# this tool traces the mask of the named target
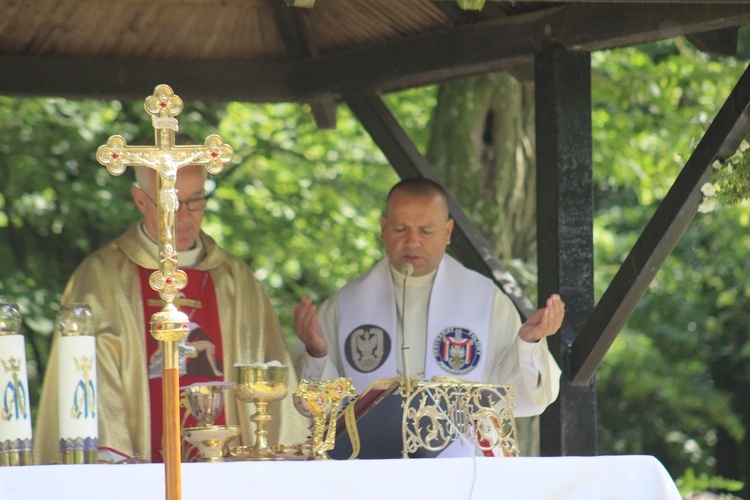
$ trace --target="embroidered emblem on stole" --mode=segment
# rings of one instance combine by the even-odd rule
[[[345,354],[348,364],[361,373],[369,373],[379,368],[387,359],[391,349],[391,338],[387,331],[375,325],[359,325],[347,336],[344,347]]]
[[[452,374],[462,375],[468,373],[474,369],[480,360],[481,352],[481,343],[475,333],[467,329],[459,327],[448,327],[440,332],[435,339],[433,346],[433,355],[439,366],[446,371]]]

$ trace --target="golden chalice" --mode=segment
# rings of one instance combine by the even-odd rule
[[[234,387],[234,393],[238,400],[255,404],[256,412],[250,419],[256,426],[256,444],[242,456],[242,460],[280,460],[284,459],[268,445],[266,424],[273,418],[267,412],[268,403],[282,400],[288,394],[288,370],[286,366],[280,365],[235,365],[237,370],[237,378]]]
[[[239,427],[234,425],[224,426],[213,426],[214,421],[220,414],[223,408],[224,398],[224,390],[232,387],[233,383],[216,382],[212,383],[204,383],[188,386],[183,389],[193,415],[200,421],[200,426],[183,429],[183,438],[200,450],[203,462],[222,462],[223,451],[228,442],[240,433]]]

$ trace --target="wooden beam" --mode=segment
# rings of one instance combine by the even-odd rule
[[[24,97],[51,96],[70,98],[80,98],[142,100],[160,83],[169,83],[182,98],[205,101],[300,102],[286,83],[289,78],[289,65],[260,62],[241,64],[231,61],[185,61],[169,60],[72,58],[54,57],[31,57],[12,55],[0,55],[0,95]]]
[[[389,43],[286,61],[199,61],[119,60],[0,55],[0,95],[114,98],[141,98],[158,83],[168,82],[176,88],[187,88],[192,99],[211,100],[237,100],[255,102],[311,102],[323,93],[344,95],[366,89],[382,93],[511,67],[532,61],[533,55],[546,48],[562,47],[575,51],[589,51],[642,43],[700,32],[750,25],[750,4],[701,3],[685,5],[568,4],[558,8],[467,25]]]
[[[405,40],[348,51],[324,54],[314,61],[302,61],[295,69],[300,75],[295,80],[309,89],[324,89],[341,95],[353,89],[368,89],[385,92],[503,69],[530,61],[533,55],[547,48],[560,47],[575,51],[590,51],[645,43],[694,33],[750,24],[750,5],[701,4],[677,5],[650,4],[636,7],[618,4],[570,4],[562,7],[462,26],[443,32],[424,35]]]
[[[338,103],[335,96],[329,94],[325,94],[310,102],[311,111],[315,120],[317,127],[322,130],[331,129],[335,129],[337,122],[337,107]]]
[[[287,7],[289,0],[266,0],[273,13],[276,25],[290,58],[297,60],[305,58],[316,58],[318,54],[314,46],[310,41],[309,32],[302,13],[298,10]],[[337,102],[335,96],[329,93],[324,93],[315,97],[309,102],[318,129],[336,129],[336,112]],[[313,7],[309,5],[304,7]]]
[[[276,26],[290,59],[317,58],[317,52],[310,41],[308,30],[305,25],[302,11],[288,7],[288,2],[284,0],[267,0],[267,4],[273,13]]]
[[[692,43],[695,47],[704,52],[720,57],[731,57],[736,56],[738,47],[739,29],[733,27],[720,30],[696,33],[687,36],[687,40]]]
[[[363,92],[344,96],[345,101],[379,147],[401,178],[422,177],[428,178],[444,186],[444,184],[427,160],[421,155],[416,147],[379,96],[373,92]],[[521,314],[526,317],[535,309],[523,292],[513,276],[507,271],[494,254],[490,246],[465,214],[453,195],[447,189],[449,196],[449,210],[455,224],[451,240],[451,251],[464,265],[491,278],[512,300]]]
[[[571,347],[570,363],[571,383],[583,385],[588,384],[607,351],[644,294],[655,276],[695,215],[703,197],[701,187],[711,178],[714,160],[724,160],[734,153],[742,140],[750,131],[750,66],[745,72],[699,143],[620,268]]]
[[[596,455],[596,389],[593,381],[581,388],[569,384],[569,348],[594,308],[593,257],[593,209],[591,95],[591,73],[590,54],[556,49],[538,54],[535,66],[535,108],[537,177],[538,300],[541,305],[553,293],[559,293],[566,303],[566,314],[559,332],[546,340],[563,372],[558,399],[541,414],[540,434],[542,456]]]

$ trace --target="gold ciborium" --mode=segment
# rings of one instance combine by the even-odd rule
[[[199,427],[184,428],[183,433],[183,438],[198,449],[204,462],[218,462],[222,461],[223,452],[225,447],[230,440],[239,435],[239,427],[234,425],[222,426],[213,426],[214,421],[220,414],[223,408],[224,398],[224,390],[232,387],[232,383],[216,382],[212,383],[200,383],[182,388],[192,413],[200,423]]]
[[[266,424],[273,418],[267,412],[268,403],[282,400],[288,394],[288,370],[285,365],[236,365],[237,377],[234,387],[234,394],[239,401],[252,403],[256,404],[256,413],[249,419],[256,424],[256,444],[242,456],[242,460],[283,460],[282,456],[274,452],[268,444]]]

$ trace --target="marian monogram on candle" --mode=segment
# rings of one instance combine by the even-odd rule
[[[8,378],[3,389],[3,396],[2,419],[6,421],[15,420],[24,420],[29,418],[28,407],[27,403],[28,399],[28,392],[24,381],[19,375],[21,372],[21,359],[12,356],[6,359],[0,359],[5,373]]]
[[[96,391],[94,383],[91,377],[92,365],[93,361],[91,357],[83,355],[79,357],[73,357],[74,362],[78,379],[74,387],[72,398],[71,417],[75,419],[79,419],[96,418]]]

